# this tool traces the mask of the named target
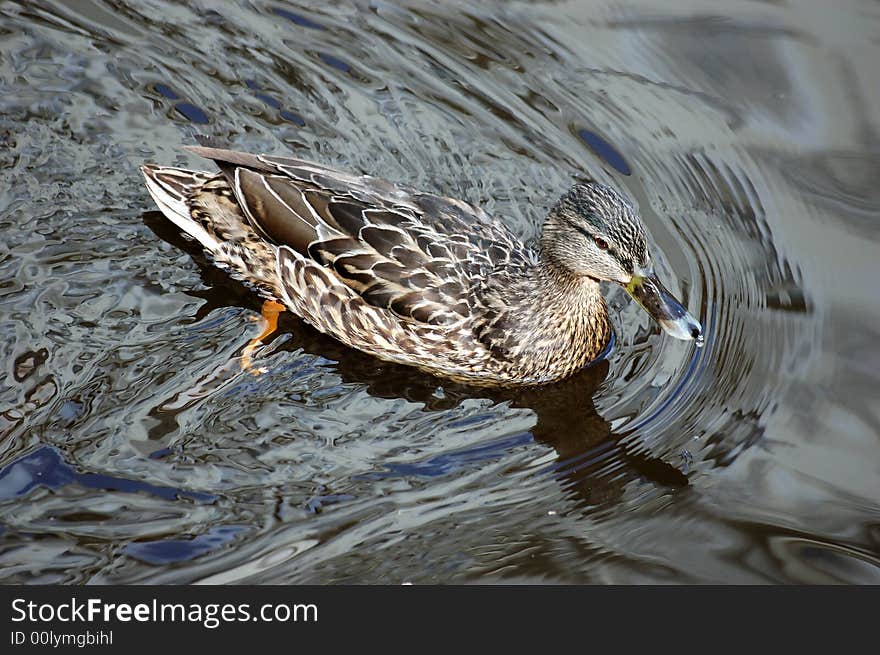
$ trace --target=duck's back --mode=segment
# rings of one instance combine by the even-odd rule
[[[151,193],[168,217],[202,242],[218,263],[268,296],[277,298],[310,323],[350,345],[385,359],[414,365],[460,379],[485,382],[499,376],[496,354],[485,347],[478,328],[484,303],[478,296],[487,279],[534,267],[535,255],[503,224],[480,209],[456,200],[414,191],[377,178],[353,175],[301,160],[195,147],[191,151],[215,161],[221,169],[220,176],[160,167],[143,168]]]

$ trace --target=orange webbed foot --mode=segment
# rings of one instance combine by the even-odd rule
[[[243,348],[241,359],[241,364],[242,370],[245,370],[256,376],[266,372],[268,370],[264,367],[255,367],[253,364],[253,354],[257,347],[261,345],[265,339],[273,334],[277,331],[279,314],[285,311],[284,305],[274,300],[265,300],[261,308],[261,317],[252,319],[260,322],[263,326],[261,333],[256,337],[250,340],[248,344]]]

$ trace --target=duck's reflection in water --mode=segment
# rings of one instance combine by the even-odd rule
[[[558,480],[568,495],[584,508],[615,503],[629,483],[638,478],[667,488],[688,486],[688,477],[673,465],[653,455],[632,435],[615,433],[608,422],[596,410],[592,399],[610,370],[607,360],[598,361],[565,381],[542,387],[503,388],[473,387],[440,379],[410,367],[388,363],[350,348],[318,332],[287,312],[279,320],[279,332],[291,336],[272,351],[297,350],[337,361],[334,370],[344,383],[363,385],[367,393],[376,398],[403,399],[424,405],[425,411],[447,411],[467,399],[485,399],[534,412],[536,420],[529,433],[535,441],[550,447],[556,452],[555,462],[541,470]],[[207,289],[189,292],[205,300],[195,316],[197,320],[220,307],[240,306],[259,312],[262,299],[208,263],[198,245],[183,238],[175,227],[157,212],[144,214],[144,222],[158,237],[189,253],[198,264]],[[188,390],[158,401],[155,407],[155,415],[162,418],[151,432],[152,439],[161,439],[176,423],[177,414],[211,393],[240,371],[238,360],[206,375],[202,388]]]

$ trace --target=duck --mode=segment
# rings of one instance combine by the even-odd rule
[[[366,175],[349,173],[303,159],[201,146],[185,146],[188,151],[213,162],[219,170],[210,172],[150,164],[141,167],[148,191],[163,215],[203,247],[213,263],[249,286],[278,310],[288,310],[316,329],[362,352],[456,382],[482,386],[543,385],[563,380],[594,361],[609,345],[613,332],[600,282],[618,283],[670,336],[702,345],[703,327],[662,284],[654,272],[646,231],[635,207],[611,187],[594,181],[576,183],[548,210],[537,245],[529,246],[501,220],[473,204]]]

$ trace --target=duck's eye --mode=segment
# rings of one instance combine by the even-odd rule
[[[609,249],[609,245],[607,241],[600,237],[595,237],[594,241],[596,245],[599,249],[604,251]]]

